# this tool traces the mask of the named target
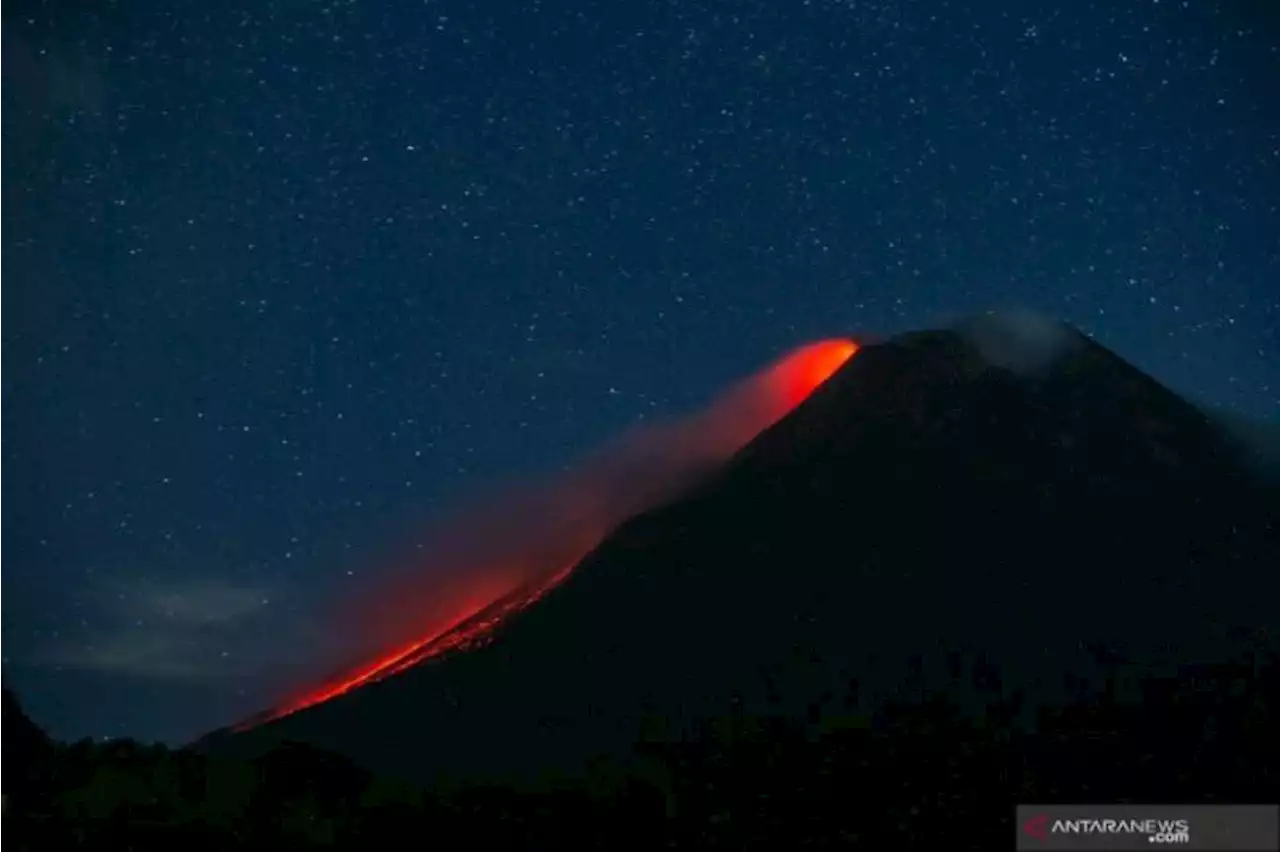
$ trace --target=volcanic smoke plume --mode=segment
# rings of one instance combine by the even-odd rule
[[[337,620],[344,642],[358,662],[337,676],[298,692],[275,707],[240,725],[245,728],[291,713],[391,675],[445,651],[482,642],[497,622],[532,603],[561,581],[606,534],[628,518],[657,505],[723,463],[749,441],[798,405],[857,351],[857,344],[847,340],[828,340],[801,347],[764,370],[728,389],[703,409],[686,417],[633,430],[586,458],[567,474],[517,489],[461,513],[433,537],[428,559],[407,565],[351,602]]]

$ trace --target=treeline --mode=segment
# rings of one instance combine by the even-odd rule
[[[4,835],[11,849],[291,849],[608,848],[780,849],[834,845],[874,848],[1005,848],[1014,837],[1013,807],[1016,802],[1260,802],[1272,800],[1280,786],[1280,743],[1275,710],[1280,691],[1280,668],[1271,657],[1184,672],[1181,678],[1128,684],[1039,715],[1033,731],[1020,724],[1017,698],[993,700],[979,717],[940,699],[890,707],[869,718],[812,714],[804,720],[731,716],[707,721],[698,735],[677,743],[638,741],[628,761],[597,761],[583,781],[549,781],[534,790],[465,785],[431,790],[374,775],[335,755],[293,743],[248,763],[126,741],[55,743],[29,721],[6,690],[4,710]]]

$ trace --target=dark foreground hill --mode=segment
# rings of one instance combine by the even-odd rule
[[[988,700],[973,689],[974,668],[999,672],[1001,695],[1023,692],[1028,707],[1102,685],[1114,672],[1174,676],[1182,665],[1223,660],[1252,642],[1273,643],[1280,586],[1280,501],[1240,466],[1202,413],[1105,349],[1061,325],[987,317],[954,330],[911,334],[865,348],[793,413],[753,442],[723,472],[690,496],[627,524],[608,539],[547,599],[500,627],[490,646],[418,667],[395,678],[222,742],[233,753],[252,753],[282,739],[300,740],[349,755],[362,764],[426,781],[439,774],[501,778],[554,766],[568,772],[599,751],[625,755],[641,723],[662,725],[654,736],[676,736],[696,720],[731,712],[796,716],[875,707],[881,700],[946,694],[970,708]]]
[[[237,818],[253,838],[369,842],[383,831],[464,831],[478,840],[533,846],[580,841],[728,848],[773,848],[860,840],[870,845],[988,847],[1008,842],[1017,801],[1262,801],[1278,790],[1276,725],[1280,492],[1241,461],[1241,455],[1199,411],[1101,346],[1062,326],[1019,318],[984,317],[951,330],[911,334],[866,347],[809,399],[693,492],[618,529],[545,599],[499,626],[490,645],[432,661],[329,702],[242,733],[219,732],[199,743],[204,767],[249,766],[235,805],[190,805],[188,830],[229,831]],[[280,807],[300,817],[296,834],[281,835]],[[434,792],[373,781],[372,771]]]

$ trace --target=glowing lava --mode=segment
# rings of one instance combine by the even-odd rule
[[[785,415],[802,402],[818,387],[834,374],[857,350],[857,344],[847,340],[827,340],[800,347],[765,371],[761,378],[775,398],[780,409],[779,417]]]
[[[794,409],[856,353],[858,346],[850,340],[827,340],[803,346],[722,394],[703,410],[685,418],[632,432],[585,461],[577,471],[522,493],[521,497],[491,502],[460,521],[463,530],[447,556],[457,588],[450,588],[439,565],[379,591],[360,616],[357,635],[376,632],[385,651],[347,672],[239,724],[241,730],[305,709],[452,651],[477,647],[492,638],[494,626],[536,602],[571,575],[573,569],[610,531],[629,518],[664,501],[696,477],[721,464],[762,431]]]

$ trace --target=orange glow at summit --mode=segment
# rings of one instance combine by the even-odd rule
[[[780,388],[787,403],[787,411],[798,405],[838,370],[857,350],[857,344],[847,340],[830,340],[807,345],[796,350],[789,356],[778,363],[770,372]]]
[[[477,647],[492,638],[494,627],[537,601],[572,575],[573,569],[614,529],[629,518],[676,496],[680,489],[723,464],[762,431],[786,415],[843,366],[859,349],[853,341],[833,338],[799,347],[763,370],[730,387],[702,409],[684,417],[631,431],[591,456],[567,474],[520,489],[473,507],[449,525],[447,545],[421,566],[408,565],[395,579],[365,590],[361,603],[351,605],[343,635],[369,636],[380,651],[369,653],[363,663],[298,693],[236,727],[242,730],[291,714],[391,676],[447,652]]]

